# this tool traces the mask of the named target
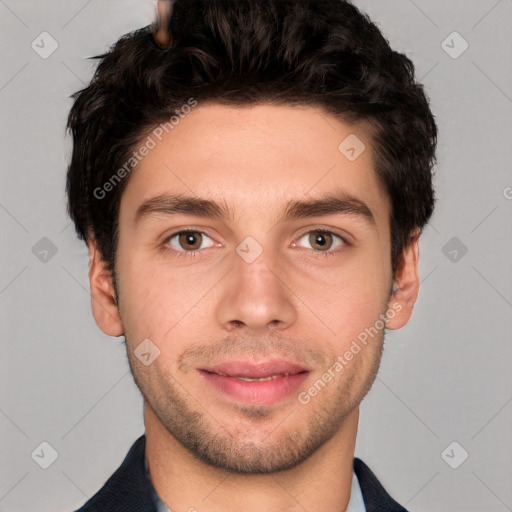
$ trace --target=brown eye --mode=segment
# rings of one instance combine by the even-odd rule
[[[200,233],[190,232],[184,232],[179,235],[179,243],[182,248],[189,250],[196,250],[200,248],[202,239],[202,235]]]
[[[300,240],[302,244],[306,241],[310,246],[310,248],[317,252],[330,254],[336,252],[333,250],[339,247],[339,246],[350,245],[344,238],[329,231],[319,230],[315,230],[303,235]]]
[[[192,231],[184,231],[178,232],[172,235],[167,239],[167,243],[177,252],[191,252],[210,247],[214,245],[210,238],[205,234],[198,231]]]
[[[333,243],[333,238],[332,234],[327,232],[316,231],[309,234],[309,242],[314,249],[323,250],[327,250],[331,248]]]

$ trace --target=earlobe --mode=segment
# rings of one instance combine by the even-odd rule
[[[416,301],[418,296],[420,283],[418,270],[419,260],[419,243],[420,233],[418,229],[411,237],[409,244],[404,250],[403,257],[403,265],[397,273],[394,283],[392,293],[389,300],[387,328],[393,330],[398,329],[406,325],[410,318]]]
[[[110,336],[121,336],[124,331],[119,312],[110,269],[108,263],[103,259],[94,239],[92,238],[88,240],[89,252],[89,279],[91,291],[91,302],[93,315],[97,324],[104,333]]]

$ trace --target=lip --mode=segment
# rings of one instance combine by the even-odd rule
[[[253,361],[249,360],[243,361],[227,361],[210,367],[202,368],[203,370],[220,375],[232,377],[259,378],[265,378],[274,375],[296,374],[309,370],[301,364],[292,361],[288,361],[280,359],[265,359],[267,360]]]
[[[261,405],[272,405],[284,399],[297,391],[307,378],[310,370],[295,362],[269,359],[260,361],[229,361],[211,367],[198,369],[199,373],[209,386],[226,397],[237,401]],[[241,379],[267,379],[249,381]]]

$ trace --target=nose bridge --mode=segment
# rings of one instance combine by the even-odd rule
[[[293,294],[286,282],[286,272],[282,269],[285,262],[280,259],[277,249],[270,247],[268,243],[265,248],[252,237],[247,237],[236,249],[231,256],[232,260],[232,269],[229,273],[223,287],[218,305],[217,313],[219,322],[226,327],[230,324],[244,324],[247,328],[260,330],[270,326],[279,326],[285,328],[294,322],[296,314],[293,298]]]

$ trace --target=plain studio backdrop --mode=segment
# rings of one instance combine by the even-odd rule
[[[508,0],[473,0],[447,2],[443,0],[359,0],[355,3],[377,22],[394,49],[405,53],[415,62],[418,79],[425,84],[440,130],[435,184],[438,200],[435,213],[421,240],[421,290],[410,324],[387,335],[381,372],[362,406],[356,455],[366,461],[392,496],[413,512],[504,512],[512,510],[512,465],[510,432],[512,428],[512,279],[510,268],[512,257],[512,60],[512,2]],[[134,440],[143,433],[142,400],[130,374],[124,345],[100,332],[92,317],[88,277],[88,256],[85,244],[77,239],[65,211],[65,175],[72,142],[65,135],[65,122],[72,102],[69,96],[90,81],[95,63],[86,58],[103,52],[123,34],[154,21],[153,0],[88,0],[56,1],[0,0],[2,63],[0,75],[2,185],[0,192],[0,221],[2,228],[0,291],[1,324],[0,471],[0,512],[66,512],[75,509],[97,491],[121,462]],[[201,496],[195,507],[201,512]]]

